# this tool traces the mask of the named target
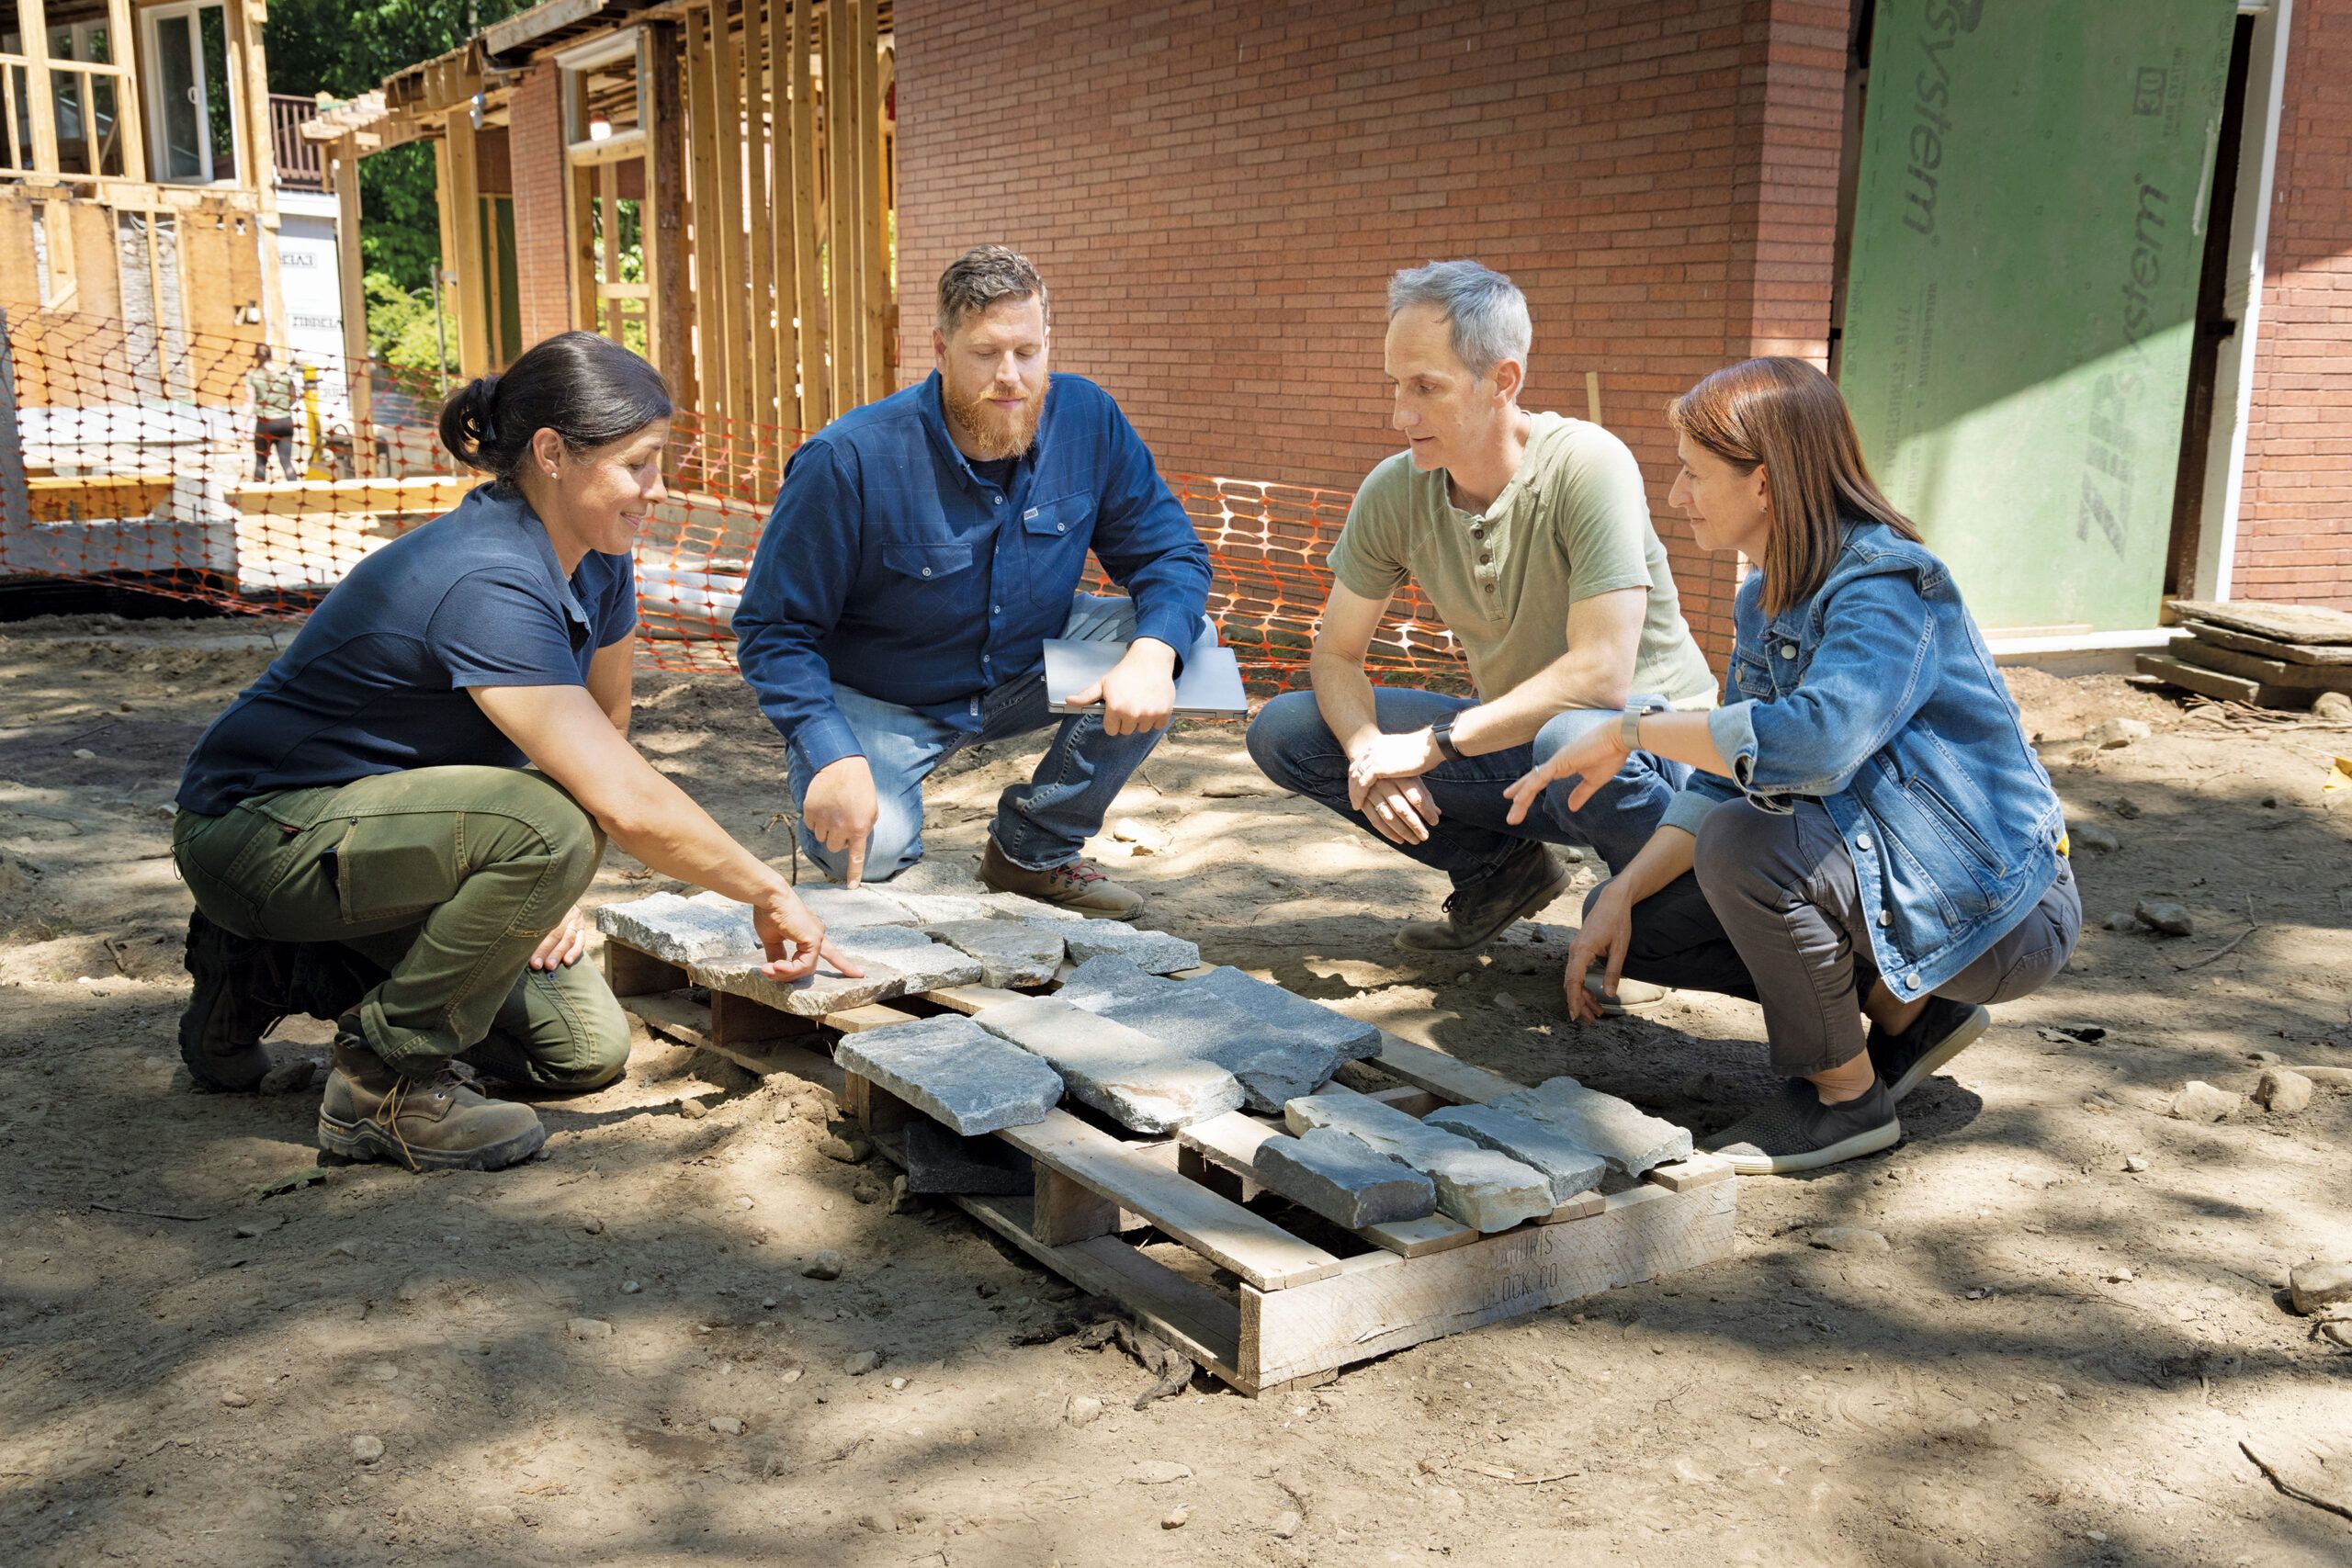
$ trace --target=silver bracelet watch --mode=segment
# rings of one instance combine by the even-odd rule
[[[1640,725],[1641,719],[1648,715],[1668,711],[1665,704],[1659,703],[1649,703],[1625,708],[1621,717],[1621,739],[1628,752],[1641,750]]]

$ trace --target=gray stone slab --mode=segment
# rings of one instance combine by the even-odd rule
[[[1040,1121],[1059,1102],[1064,1089],[1057,1074],[1039,1056],[1012,1044],[957,1014],[845,1034],[835,1046],[834,1058],[843,1070],[869,1079],[961,1135],[973,1136]]]
[[[1242,1083],[1250,1110],[1277,1113],[1290,1099],[1310,1093],[1329,1080],[1339,1060],[1328,1045],[1298,1035],[1196,988],[1197,982],[1170,980],[1148,974],[1124,958],[1100,956],[1079,965],[1066,977],[1057,996],[1145,1032],[1232,1072]]]
[[[1295,1036],[1324,1046],[1342,1060],[1363,1060],[1380,1054],[1380,1029],[1229,966],[1219,965],[1209,974],[1182,982],[1188,987],[1204,987],[1206,993]]]
[[[684,964],[762,952],[749,907],[709,891],[688,897],[666,891],[628,902],[604,905],[594,912],[598,929],[609,938],[669,963]]]
[[[1093,1010],[1106,1004],[1157,998],[1182,983],[1148,972],[1124,956],[1097,955],[1080,962],[1065,976],[1056,995]]]
[[[1420,1219],[1431,1213],[1437,1203],[1433,1179],[1334,1128],[1318,1128],[1298,1137],[1278,1136],[1261,1144],[1253,1157],[1254,1178],[1265,1187],[1347,1228]]]
[[[1239,1108],[1245,1097],[1240,1082],[1224,1069],[1172,1048],[1148,1035],[1056,998],[1031,997],[986,1008],[972,1017],[978,1025],[1043,1058],[1063,1077],[1066,1094],[1138,1132],[1163,1133]]]
[[[905,994],[907,976],[891,965],[876,961],[859,964],[865,975],[853,979],[825,962],[812,975],[792,982],[778,981],[763,972],[763,960],[757,955],[688,964],[688,974],[697,984],[741,995],[769,1007],[798,1016],[817,1017]]]
[[[1086,917],[1075,911],[1014,893],[988,890],[979,895],[979,901],[990,914],[1012,919],[1045,919],[1061,923],[1090,924]]]
[[[1201,959],[1196,944],[1159,931],[1141,930],[1116,920],[1088,920],[1073,926],[1066,936],[1069,957],[1079,964],[1097,956],[1125,957],[1145,971],[1160,974],[1198,966]]]
[[[1489,1105],[1448,1106],[1427,1116],[1423,1124],[1442,1128],[1541,1170],[1550,1179],[1555,1203],[1562,1203],[1599,1186],[1606,1171],[1606,1162],[1551,1125]]]
[[[989,918],[990,908],[978,895],[929,893],[902,891],[893,886],[888,896],[907,908],[916,923],[927,927],[951,922],[978,920]]]
[[[1049,982],[1064,959],[1065,946],[1059,927],[1057,923],[988,918],[978,918],[928,923],[922,929],[983,964],[983,982],[991,987],[1039,986]]]
[[[1034,1190],[1035,1176],[1032,1159],[1004,1141],[991,1136],[962,1137],[936,1122],[925,1120],[908,1122],[903,1134],[907,1190],[917,1195],[989,1195],[1027,1196]]]
[[[1343,1089],[1330,1088],[1317,1094],[1291,1100],[1285,1107],[1285,1121],[1294,1136],[1317,1127],[1333,1127],[1430,1177],[1436,1187],[1438,1208],[1459,1222],[1486,1233],[1503,1230],[1528,1219],[1548,1215],[1555,1207],[1550,1180],[1542,1171],[1440,1128],[1434,1128],[1386,1104]]]
[[[870,886],[849,888],[824,884],[803,884],[794,889],[802,901],[831,932],[871,926],[910,925],[916,921],[913,913],[899,899]]]
[[[1690,1131],[1643,1111],[1626,1100],[1591,1089],[1565,1075],[1497,1099],[1493,1105],[1557,1128],[1574,1143],[1604,1158],[1609,1165],[1629,1176],[1636,1176],[1659,1164],[1690,1156],[1693,1142]]]
[[[912,994],[945,987],[979,983],[985,971],[980,961],[911,927],[875,925],[828,932],[838,950],[862,966],[876,962],[899,971],[904,978],[902,989],[890,995]]]

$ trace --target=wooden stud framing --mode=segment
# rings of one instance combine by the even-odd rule
[[[29,117],[34,168],[53,180],[59,165],[44,0],[17,0],[21,46],[28,63],[26,101],[20,109]]]
[[[855,406],[848,368],[856,359],[856,314],[847,308],[851,291],[843,284],[854,270],[855,239],[850,219],[856,186],[852,139],[844,134],[845,107],[854,99],[854,73],[848,64],[851,27],[845,0],[825,0],[822,21],[822,130],[825,170],[823,219],[825,227],[828,338],[827,376],[830,405],[836,414]]]
[[[888,393],[892,346],[889,342],[890,270],[887,224],[888,175],[884,159],[884,114],[877,0],[854,0],[858,15],[858,71],[861,85],[858,126],[861,171],[860,195],[862,210],[859,281],[864,292],[861,333],[864,377],[860,402],[875,400]]]
[[[710,8],[713,44],[709,62],[713,76],[715,141],[718,157],[717,209],[712,215],[718,244],[714,253],[714,282],[728,343],[726,414],[736,420],[756,417],[751,400],[749,298],[745,284],[744,166],[742,84],[726,0],[714,0]]]
[[[761,0],[743,0],[741,54],[746,176],[744,201],[748,220],[748,331],[745,341],[752,371],[751,416],[760,423],[778,423],[777,359],[771,347],[775,341],[772,261],[773,233],[770,205],[770,173],[773,164],[771,121],[766,104],[767,31],[762,24]],[[755,481],[755,488],[765,491],[774,480],[763,472]]]
[[[257,13],[264,9],[257,0],[229,0],[223,7],[228,48],[234,68],[242,67],[235,101],[243,109],[241,183],[254,189],[258,213],[257,248],[263,319],[269,341],[282,345],[288,342],[288,325],[277,240],[279,224],[274,177],[274,160],[266,56]]]
[[[372,379],[369,367],[360,241],[362,213],[357,140],[348,133],[333,145],[334,188],[338,201],[336,239],[346,379],[351,413],[354,473],[362,479],[374,476],[376,453],[372,418]]]
[[[693,406],[698,399],[691,349],[692,307],[685,276],[684,230],[684,119],[680,90],[679,28],[672,23],[650,23],[641,31],[639,62],[639,118],[649,138],[640,228],[650,294],[648,304],[649,355],[682,405]]]
[[[814,431],[831,419],[835,409],[825,367],[827,333],[819,254],[818,199],[820,175],[816,109],[811,66],[815,0],[794,0],[791,12],[791,154],[793,165],[793,231],[794,265],[798,292],[797,359],[800,387],[799,421],[802,429]]]
[[[456,282],[459,373],[466,378],[480,377],[490,368],[490,340],[484,281],[484,250],[476,157],[476,143],[469,106],[461,105],[446,112],[447,234],[443,264]]]
[[[141,91],[135,71],[119,82],[116,96],[116,124],[123,150],[123,175],[130,182],[144,184],[147,178],[146,155],[143,142]],[[109,39],[120,41],[109,47],[119,63],[129,68],[139,56],[135,51],[136,21],[131,0],[107,0]]]
[[[729,343],[721,299],[723,209],[718,188],[719,147],[710,60],[713,6],[687,10],[684,57],[688,98],[687,131],[691,148],[692,178],[691,220],[699,410],[707,416],[725,417],[733,411],[728,406]]]
[[[790,96],[792,36],[790,12],[803,8],[786,0],[768,0],[766,50],[770,110],[767,149],[770,243],[768,250],[774,299],[773,335],[765,346],[773,358],[777,423],[789,427],[800,423],[797,337],[794,318],[798,308],[797,271],[795,257],[795,180]]]

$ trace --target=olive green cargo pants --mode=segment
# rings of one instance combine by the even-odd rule
[[[552,1089],[590,1089],[617,1077],[628,1055],[629,1027],[601,974],[585,961],[543,972],[527,968],[537,944],[588,889],[605,846],[595,824],[564,791],[544,776],[517,769],[453,766],[419,769],[252,798],[217,818],[181,813],[174,829],[175,859],[198,906],[210,919],[243,936],[293,942],[339,941],[370,959],[389,976],[357,1008],[366,1042],[394,1070],[426,1077],[452,1056],[508,1080]]]

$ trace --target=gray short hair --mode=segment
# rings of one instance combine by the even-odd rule
[[[991,244],[973,248],[956,259],[943,273],[938,285],[936,323],[944,333],[953,333],[968,316],[981,311],[1001,299],[1023,299],[1035,296],[1049,317],[1046,289],[1039,274],[1026,257],[1006,245]]]
[[[1450,323],[1452,347],[1473,376],[1483,378],[1506,358],[1526,365],[1532,343],[1532,323],[1525,297],[1508,276],[1471,260],[1453,260],[1398,271],[1390,279],[1387,313],[1391,321],[1408,305],[1427,305],[1436,308]]]

